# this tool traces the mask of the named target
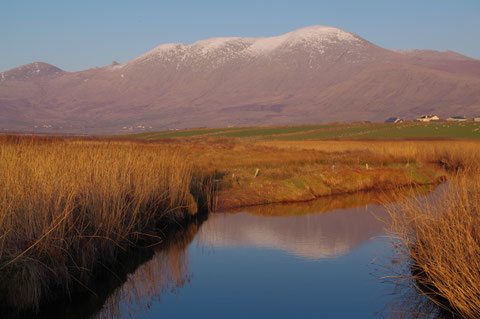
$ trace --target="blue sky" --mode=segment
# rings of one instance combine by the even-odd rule
[[[270,36],[282,34],[308,25],[324,25],[336,27],[355,33],[380,46],[393,49],[420,49],[451,50],[480,59],[480,0],[436,1],[419,0],[387,1],[362,0],[354,1],[264,0],[222,1],[210,0],[188,1],[109,0],[53,1],[0,0],[0,71],[36,61],[48,62],[70,72],[108,64],[114,60],[124,62],[163,43],[175,42],[192,43],[201,39],[223,36]]]

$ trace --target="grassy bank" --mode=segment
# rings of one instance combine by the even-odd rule
[[[273,167],[268,167],[245,169],[234,169],[222,178],[218,200],[218,207],[222,209],[270,203],[283,203],[301,201],[307,201],[326,196],[355,193],[360,191],[375,190],[383,190],[395,188],[401,185],[418,185],[434,183],[438,182],[435,171],[419,167],[415,165],[406,166],[401,164],[380,165],[359,163],[347,164],[340,162],[328,162],[324,163],[310,163],[299,166],[292,166],[283,171]]]
[[[311,200],[323,196],[352,193],[359,191],[391,189],[403,185],[419,185],[437,183],[442,172],[425,166],[414,159],[394,156],[385,156],[370,149],[366,143],[363,149],[351,149],[349,144],[332,152],[308,147],[290,147],[288,143],[268,145],[235,139],[223,139],[204,138],[200,139],[186,139],[150,142],[153,146],[156,142],[164,148],[171,148],[190,155],[195,158],[195,171],[216,171],[217,184],[219,189],[217,208],[224,209],[270,203],[279,203]]]
[[[205,180],[193,171],[192,162],[182,154],[149,145],[92,141],[9,137],[3,137],[0,143],[0,252],[0,292],[4,305],[21,310],[36,310],[45,297],[54,298],[71,292],[72,287],[87,287],[91,275],[98,267],[106,267],[114,261],[118,252],[146,238],[158,237],[158,226],[197,213],[197,202],[206,202]]]
[[[247,209],[250,215],[269,217],[287,217],[329,213],[333,211],[360,207],[364,207],[370,205],[388,205],[394,203],[398,197],[399,188],[398,189],[386,190],[361,191],[354,193],[329,196],[324,196],[314,200],[305,202],[297,202],[262,205],[252,206]],[[439,186],[432,184],[415,187],[401,188],[402,197],[407,197],[424,196],[433,192]],[[223,211],[221,213],[241,213],[245,212],[246,208],[237,208],[229,210]]]

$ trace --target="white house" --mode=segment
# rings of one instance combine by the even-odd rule
[[[416,121],[424,122],[437,121],[439,120],[439,117],[435,115],[424,115],[416,119]]]

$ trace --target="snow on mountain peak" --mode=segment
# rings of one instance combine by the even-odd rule
[[[341,42],[360,43],[360,38],[348,32],[336,28],[324,26],[312,26],[303,28],[278,36],[259,38],[237,37],[224,37],[201,40],[189,45],[178,43],[163,44],[131,61],[142,61],[149,60],[155,57],[162,57],[169,60],[175,56],[195,55],[197,56],[206,57],[213,53],[222,52],[225,58],[237,56],[255,56],[267,54],[281,47],[286,48],[301,45],[323,52],[328,45]]]
[[[158,46],[151,51],[149,52],[160,54],[160,53],[172,51],[185,48],[186,46],[185,44],[181,43],[167,43]]]
[[[309,39],[313,38],[320,39],[336,39],[342,41],[358,41],[357,37],[350,33],[346,31],[337,28],[318,25],[310,26],[295,30],[286,34],[287,35],[294,36],[298,38]]]
[[[281,46],[285,46],[290,47],[299,44],[303,44],[306,46],[315,47],[320,50],[324,49],[324,44],[329,43],[335,43],[344,41],[353,42],[360,41],[357,37],[350,33],[336,28],[323,26],[312,26],[299,29],[276,37],[260,38],[250,47],[251,53],[268,53],[276,49]]]
[[[209,53],[225,47],[229,45],[247,45],[252,43],[254,39],[252,38],[230,37],[222,37],[218,38],[213,38],[205,40],[201,40],[196,42],[190,46],[191,48],[199,51],[202,53],[207,54]],[[241,50],[243,47],[238,48]]]

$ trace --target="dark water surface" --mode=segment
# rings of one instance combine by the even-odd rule
[[[214,213],[200,225],[188,226],[174,243],[157,251],[150,260],[144,263],[128,276],[126,282],[109,296],[101,311],[94,317],[109,318],[357,318],[377,318],[392,317],[390,306],[398,297],[394,292],[394,286],[377,279],[393,260],[389,240],[385,237],[383,220],[388,220],[388,214],[383,205],[390,201],[387,196],[376,193],[364,193],[355,195],[327,198],[302,204],[272,205],[245,209],[240,211]]]

